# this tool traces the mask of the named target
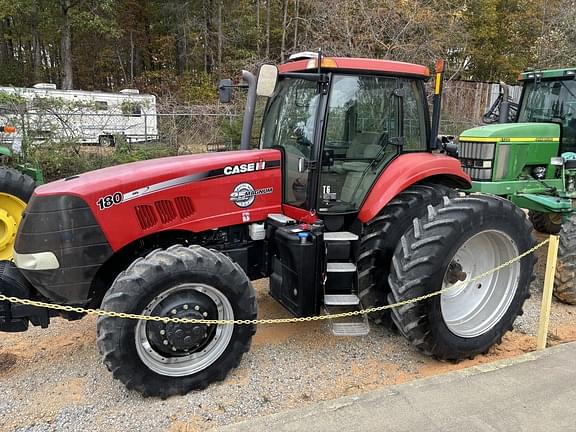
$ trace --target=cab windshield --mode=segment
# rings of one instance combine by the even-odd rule
[[[525,83],[523,99],[518,118],[518,122],[556,122],[562,125],[562,151],[576,151],[576,80],[562,80],[548,81],[544,80],[538,83],[530,82]]]

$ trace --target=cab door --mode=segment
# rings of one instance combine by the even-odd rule
[[[311,80],[287,77],[280,80],[267,108],[261,135],[261,148],[279,148],[283,154],[283,204],[302,209],[310,209],[310,181],[313,174],[312,166],[308,163],[314,158],[314,143],[317,142],[316,135],[318,114],[322,93],[318,92],[318,84],[316,80]]]

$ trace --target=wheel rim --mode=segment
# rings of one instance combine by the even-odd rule
[[[516,262],[499,271],[486,276],[472,283],[470,279],[499,265],[519,255],[518,248],[510,236],[500,231],[490,230],[481,232],[467,240],[456,252],[444,275],[443,288],[448,288],[461,282],[456,288],[440,295],[442,316],[447,327],[455,335],[466,338],[476,337],[485,333],[495,326],[505,314],[513,300],[518,288],[520,272],[520,262]]]
[[[155,324],[154,322],[138,321],[135,333],[135,341],[137,352],[141,360],[149,369],[164,376],[179,377],[195,374],[205,369],[216,361],[226,349],[232,337],[233,325],[217,325],[214,331],[214,326],[207,326],[210,330],[210,337],[199,349],[191,353],[179,351],[174,352],[174,356],[168,355],[155,348],[149,337],[151,331],[147,327]],[[232,307],[226,296],[217,289],[211,286],[203,284],[190,283],[176,286],[165,291],[156,297],[147,305],[141,314],[150,315],[164,301],[172,296],[186,293],[206,297],[217,311],[217,320],[231,320],[235,318]],[[216,319],[216,316],[203,316],[207,319]],[[182,305],[183,308],[188,305]]]
[[[13,248],[18,226],[22,218],[22,214],[26,207],[26,203],[19,198],[13,195],[5,193],[0,193],[0,260],[10,260],[13,256]]]
[[[562,220],[563,216],[562,213],[548,213],[548,217],[550,222],[555,225],[562,225]]]

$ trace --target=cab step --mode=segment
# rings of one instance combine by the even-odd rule
[[[341,261],[349,261],[353,258],[358,247],[359,236],[351,232],[344,231],[340,232],[324,232],[324,240],[326,247],[328,260]]]
[[[344,262],[328,262],[327,265],[327,272],[330,273],[352,273],[356,271],[356,266],[354,263]]]
[[[360,304],[360,298],[355,294],[324,294],[324,304],[327,306],[356,306]]]
[[[358,240],[359,236],[355,234],[350,232],[342,231],[344,232],[325,232],[324,235],[324,240],[327,241],[354,241]]]
[[[334,336],[364,336],[368,334],[370,330],[370,326],[368,320],[367,315],[358,315],[349,317],[337,318],[328,320],[328,325]],[[334,315],[340,313],[358,310],[358,306],[354,307],[336,306],[331,306],[325,305],[325,312],[329,315]]]

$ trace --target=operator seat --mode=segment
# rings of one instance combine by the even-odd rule
[[[377,143],[382,133],[372,132],[364,132],[356,135],[347,151],[346,157],[348,160],[342,163],[342,168],[345,178],[340,199],[345,202],[351,203],[354,195],[364,197],[365,190],[356,189],[363,176],[363,174],[370,165],[370,161],[362,161],[353,159],[374,159],[380,151],[382,147]],[[361,187],[363,189],[371,186],[366,184]]]

